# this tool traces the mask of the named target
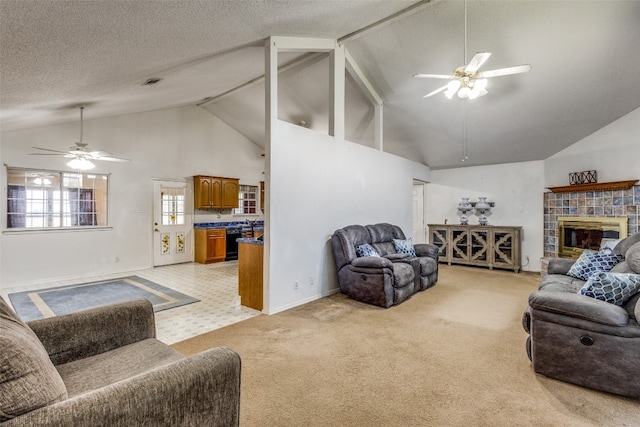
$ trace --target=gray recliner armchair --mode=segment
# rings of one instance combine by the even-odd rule
[[[240,398],[240,357],[229,348],[219,347],[186,357],[156,339],[153,308],[149,301],[143,300],[106,306],[75,313],[23,323],[4,300],[0,297],[0,426],[56,426],[60,427],[77,426],[105,427],[130,426],[238,426]]]
[[[556,379],[602,391],[640,398],[640,384],[636,370],[640,363],[640,293],[619,301],[620,305],[579,293],[580,289],[589,288],[589,284],[571,274],[571,267],[577,264],[574,259],[552,258],[548,265],[548,275],[543,278],[537,291],[529,295],[529,305],[523,315],[523,327],[529,335],[526,342],[526,349],[535,372]],[[597,279],[602,285],[595,290],[599,298],[608,298],[619,293],[620,288],[614,284],[615,277],[626,277],[625,281],[640,281],[640,232],[623,240],[614,248],[613,253],[624,258],[608,273],[598,273]]]
[[[399,227],[386,223],[371,225],[352,225],[336,230],[332,236],[332,246],[338,273],[338,278],[341,292],[356,300],[384,307],[389,307],[400,303],[411,297],[414,293],[427,289],[436,283],[438,276],[438,247],[430,244],[411,244]]]

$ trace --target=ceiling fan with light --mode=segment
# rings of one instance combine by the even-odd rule
[[[425,95],[424,98],[443,92],[447,98],[451,99],[457,91],[458,97],[472,99],[483,96],[487,94],[487,88],[488,78],[522,73],[527,72],[531,69],[531,65],[527,64],[485,71],[480,71],[480,67],[488,60],[491,55],[489,52],[480,52],[475,54],[468,64],[456,68],[452,75],[432,74],[414,74],[414,77],[421,78],[447,79],[451,81],[447,84]],[[464,60],[466,63],[467,51],[467,2],[465,0],[464,5]]]
[[[83,142],[83,115],[84,105],[79,105],[80,113],[80,140],[70,147],[69,151],[63,151],[52,149],[36,147],[31,148],[44,151],[39,153],[29,153],[32,155],[52,155],[63,156],[71,159],[66,165],[77,170],[90,170],[96,166],[91,161],[99,160],[121,162],[125,162],[129,159],[118,158],[107,152],[103,151],[90,151],[87,143]]]

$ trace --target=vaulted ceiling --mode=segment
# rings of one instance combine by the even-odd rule
[[[272,35],[340,39],[384,101],[384,150],[437,168],[537,160],[545,159],[640,106],[640,54],[640,1],[501,1],[468,0],[466,58],[464,1],[313,0],[91,1],[34,1],[0,0],[0,113],[3,132],[78,120],[77,104],[86,104],[85,120],[187,105],[200,105],[216,114],[259,146],[264,146],[264,85],[260,77],[264,71],[264,39]],[[327,132],[328,62],[326,55],[309,55],[281,72],[279,118]],[[427,98],[422,97],[443,84],[443,80],[415,79],[414,73],[448,74],[482,50],[493,53],[482,69],[493,69],[528,63],[533,66],[529,73],[490,79],[487,95],[474,100],[448,99],[442,94]],[[350,79],[347,89],[347,139],[373,146],[373,108]],[[51,148],[65,149],[70,141],[51,141]],[[280,56],[283,65],[297,58],[292,53]],[[156,85],[142,85],[149,78],[162,78]],[[465,133],[468,159],[462,162]]]

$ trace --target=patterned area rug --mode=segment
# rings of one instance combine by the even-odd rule
[[[9,298],[16,312],[24,321],[28,321],[61,315],[110,304],[140,299],[148,299],[152,304],[155,312],[169,309],[200,301],[148,280],[135,276],[125,277],[94,282],[9,294]]]

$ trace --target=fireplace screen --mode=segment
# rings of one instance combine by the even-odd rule
[[[568,258],[578,258],[584,249],[599,250],[601,245],[602,239],[621,239],[628,236],[628,218],[588,217],[559,217],[558,224],[559,251],[558,256]]]

